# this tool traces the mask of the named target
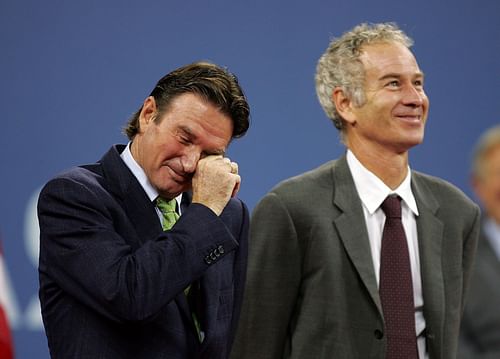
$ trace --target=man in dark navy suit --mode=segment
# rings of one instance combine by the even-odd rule
[[[237,164],[223,156],[231,139],[243,136],[249,127],[249,106],[235,76],[224,69],[210,63],[195,63],[180,68],[164,76],[124,128],[130,142],[126,145],[114,145],[97,163],[72,168],[49,181],[41,192],[38,205],[40,229],[40,296],[43,320],[52,358],[131,358],[136,359],[159,358],[228,358],[239,314],[245,277],[247,253],[248,213],[245,205],[235,197],[240,185]],[[158,201],[169,204],[175,212],[172,224],[163,214]]]

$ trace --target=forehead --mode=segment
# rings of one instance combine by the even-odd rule
[[[413,54],[408,48],[401,44],[397,43],[376,43],[367,45],[362,48],[362,52],[360,56],[360,60],[364,66],[365,71],[367,75],[373,75],[390,73],[416,75],[421,75],[421,71]]]
[[[493,145],[485,152],[484,159],[486,160],[492,165],[498,168],[500,167],[500,143],[498,143]]]

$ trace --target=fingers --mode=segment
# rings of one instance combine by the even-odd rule
[[[205,205],[213,210],[218,216],[222,211],[230,198],[236,196],[240,187],[241,180],[238,164],[220,155],[214,155],[205,157],[199,160],[196,171],[193,177],[192,187],[193,193],[193,203],[200,203]]]
[[[241,178],[240,176],[236,174],[236,182],[231,195],[232,198],[236,197],[236,196],[239,191],[241,183]]]
[[[205,157],[206,160],[211,161],[221,161],[225,164],[228,169],[229,172],[233,174],[238,174],[239,172],[239,168],[237,163],[236,162],[232,162],[228,157],[222,157],[222,155],[212,155],[214,156],[209,156]]]
[[[231,197],[235,197],[237,194],[239,190],[241,182],[241,178],[238,173],[239,172],[239,168],[237,163],[236,162],[232,162],[229,158],[225,157],[224,156],[223,161],[223,162],[228,165],[229,165],[229,170],[232,175],[234,175],[235,184],[232,192]]]
[[[230,165],[231,166],[231,170],[230,170],[232,174],[238,174],[238,164],[234,162],[231,162]]]
[[[232,161],[227,157],[219,157],[229,170],[229,172],[233,175],[234,175],[235,184],[232,192],[231,197],[236,197],[237,194],[240,188],[241,182],[241,178],[239,175],[239,167],[237,163]]]

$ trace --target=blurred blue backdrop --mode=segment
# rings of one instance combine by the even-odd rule
[[[122,1],[2,0],[0,4],[0,99],[3,110],[0,149],[1,176],[0,229],[11,287],[9,315],[14,331],[17,359],[48,358],[47,344],[41,325],[37,295],[38,285],[37,274],[38,236],[34,205],[39,188],[51,177],[67,167],[97,160],[114,143],[126,143],[121,129],[128,117],[139,107],[158,79],[176,67],[198,60],[208,60],[227,67],[237,74],[251,104],[252,124],[247,136],[233,143],[228,155],[239,163],[243,181],[240,196],[252,209],[261,196],[280,180],[307,170],[342,154],[336,130],[323,113],[316,98],[313,79],[316,62],[332,38],[361,22],[396,21],[415,41],[414,51],[426,77],[426,89],[431,104],[425,142],[410,153],[412,168],[448,179],[472,197],[468,181],[470,151],[480,133],[499,122],[500,54],[500,2],[496,0],[416,1],[323,0],[293,1],[258,0],[250,1]]]

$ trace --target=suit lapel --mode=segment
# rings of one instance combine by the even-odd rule
[[[380,313],[382,313],[377,284],[371,254],[368,235],[361,202],[357,193],[352,176],[348,167],[346,157],[344,156],[333,164],[333,173],[334,187],[333,202],[341,211],[340,215],[334,219],[334,224],[338,231],[345,248],[363,283],[367,289],[371,298],[377,307]]]
[[[153,204],[150,200],[140,184],[132,173],[120,157],[120,154],[126,146],[120,145],[112,147],[103,157],[100,162],[102,163],[104,173],[109,184],[108,190],[114,194],[116,198],[120,201],[129,218],[137,232],[141,244],[150,239],[156,238],[162,230],[161,224]]]
[[[121,203],[124,209],[137,232],[141,245],[148,240],[155,239],[163,230],[153,203],[150,200],[140,184],[121,158],[120,154],[124,149],[125,145],[115,145],[102,157],[101,162],[105,177],[110,185],[108,189]],[[195,332],[195,328],[187,299],[183,292],[175,296],[175,301],[179,309],[186,321],[190,323]],[[182,211],[186,210],[190,202],[191,197],[189,193],[187,196],[183,196],[182,205]]]
[[[440,219],[436,215],[439,208],[439,204],[418,174],[413,171],[412,176],[412,189],[418,206],[419,214],[417,221],[417,226],[424,306],[424,314],[426,322],[426,328],[430,346],[429,350],[437,357],[441,357],[440,348],[442,348],[444,319],[443,315],[445,302],[444,293],[444,284],[442,272],[442,246],[444,226]],[[333,203],[342,211],[334,220],[334,224],[338,231],[345,248],[362,281],[378,309],[382,313],[380,300],[371,255],[368,236],[361,203],[354,184],[345,155],[333,164],[333,176],[334,186]]]
[[[443,223],[436,215],[439,208],[439,204],[418,174],[414,172],[412,174],[412,190],[414,194],[419,212],[417,219],[417,228],[419,248],[420,265],[424,303],[424,315],[426,322],[427,337],[430,345],[429,351],[437,357],[441,357],[441,353],[436,353],[442,348],[444,320],[443,313],[445,313],[445,299],[442,260]]]

